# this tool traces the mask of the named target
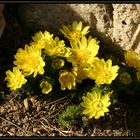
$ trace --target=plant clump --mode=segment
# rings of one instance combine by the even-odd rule
[[[62,126],[67,128],[71,124],[70,120],[74,120],[77,114],[84,115],[89,119],[93,118],[98,119],[106,115],[110,107],[115,99],[115,94],[123,91],[127,92],[135,83],[137,89],[133,88],[134,91],[139,89],[140,75],[140,54],[138,54],[132,50],[124,51],[124,59],[122,63],[116,64],[115,65],[111,58],[103,58],[99,57],[100,49],[102,49],[100,45],[100,41],[96,38],[89,35],[90,31],[90,26],[84,26],[82,22],[75,21],[70,25],[62,25],[60,32],[65,36],[61,37],[58,37],[51,33],[47,31],[40,31],[34,34],[31,41],[23,48],[19,48],[14,56],[15,60],[13,62],[13,71],[9,70],[6,71],[5,80],[10,91],[20,90],[26,92],[31,93],[46,94],[46,96],[51,93],[56,96],[54,91],[61,92],[61,91],[65,92],[72,91],[70,96],[76,100],[75,96],[72,95],[75,94],[79,95],[78,97],[82,99],[82,102],[79,102],[79,106],[68,106],[65,111],[60,113],[58,117],[58,121]],[[92,86],[91,91],[81,92],[78,93],[78,89],[85,80],[92,80]],[[121,82],[121,90],[119,86]]]

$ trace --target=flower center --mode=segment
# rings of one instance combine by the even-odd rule
[[[81,32],[77,31],[73,31],[72,34],[72,38],[75,39],[75,38],[79,39],[81,36]]]
[[[103,104],[101,102],[97,101],[93,104],[94,108],[95,108],[99,110],[103,107]]]
[[[80,50],[80,49],[76,52],[75,57],[75,61],[76,59],[78,64],[79,62],[81,64],[86,62],[88,58],[89,55],[87,51],[85,50]]]

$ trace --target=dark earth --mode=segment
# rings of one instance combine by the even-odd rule
[[[0,83],[0,136],[61,136],[127,136],[140,137],[140,95],[130,95],[128,96],[125,94],[121,97],[117,104],[114,105],[114,107],[110,108],[110,112],[103,117],[97,120],[93,119],[89,120],[89,125],[84,127],[80,124],[74,125],[67,129],[64,129],[60,127],[56,120],[58,113],[65,108],[68,104],[72,104],[72,102],[66,95],[62,97],[54,98],[50,96],[44,96],[46,95],[39,96],[35,95],[29,96],[19,91],[14,92],[10,92],[6,87],[6,83],[4,82],[5,72],[7,70],[12,66],[13,56],[16,52],[19,47],[23,48],[25,44],[31,40],[32,32],[31,32],[23,26],[15,10],[16,4],[6,4],[3,12],[6,22],[6,26],[0,41],[0,72],[1,76]],[[26,107],[24,101],[28,101],[28,107]]]

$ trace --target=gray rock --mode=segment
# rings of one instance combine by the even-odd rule
[[[72,10],[68,4],[27,4],[29,5],[24,4],[24,5],[19,6],[19,15],[22,22],[26,27],[31,29],[32,30],[47,30],[53,33],[58,33],[58,30],[62,24],[70,24],[75,20],[82,20],[78,14]]]
[[[140,4],[113,4],[114,11],[113,12],[114,17],[113,24],[113,38],[112,36],[113,41],[124,49],[126,50],[132,48],[138,48],[138,40],[138,36],[140,37]]]
[[[139,44],[140,29],[139,24],[140,26],[140,4],[27,4],[23,4],[19,6],[19,16],[23,25],[33,31],[44,30],[48,30],[48,31],[57,35],[59,34],[59,29],[63,23],[64,25],[71,24],[74,20],[78,21],[82,20],[85,25],[90,25],[91,27],[91,33],[104,43],[109,47],[115,46],[117,49],[121,47],[121,50],[127,50],[131,48],[133,48],[139,52],[140,48]]]
[[[4,17],[2,13],[4,6],[4,4],[0,4],[0,38],[2,34],[5,27],[5,21]]]

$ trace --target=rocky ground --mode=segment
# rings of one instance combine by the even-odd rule
[[[5,82],[3,82],[5,71],[12,65],[13,57],[18,47],[24,47],[24,44],[30,40],[31,40],[30,36],[32,33],[22,26],[15,12],[11,6],[5,6],[3,13],[5,17],[6,22],[6,26],[0,41],[0,75],[1,73],[0,87],[0,136],[60,136],[131,136],[136,137],[140,136],[140,102],[139,103],[140,96],[129,96],[125,98],[123,97],[114,107],[110,108],[110,112],[104,117],[98,120],[90,120],[88,127],[84,127],[81,125],[73,126],[68,129],[62,129],[59,125],[56,120],[58,113],[65,108],[68,104],[72,104],[71,100],[67,96],[56,98],[51,97],[47,98],[44,96],[38,97],[37,95],[31,96],[25,96],[21,93],[17,91],[18,92],[9,92],[6,87]],[[28,108],[25,104],[25,100],[28,104]]]

